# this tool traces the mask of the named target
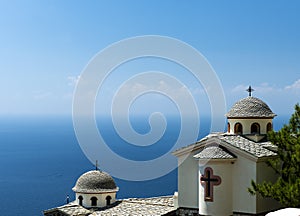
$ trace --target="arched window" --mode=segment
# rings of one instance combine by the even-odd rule
[[[269,123],[267,125],[267,132],[269,132],[273,130],[272,125],[273,124]]]
[[[106,199],[106,205],[110,205],[111,203],[111,198],[112,200],[111,196],[107,196]]]
[[[230,123],[228,121],[227,126],[227,132],[230,133]]]
[[[97,198],[96,197],[92,197],[91,200],[91,206],[97,206]]]
[[[260,134],[260,125],[257,123],[253,123],[251,126],[251,134]]]
[[[241,123],[236,123],[234,127],[234,133],[237,134],[243,134],[243,128]]]
[[[79,202],[79,206],[80,204],[82,207],[83,197],[81,195],[78,197]]]

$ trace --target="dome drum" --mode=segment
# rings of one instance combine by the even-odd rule
[[[229,130],[227,132],[231,134],[267,134],[270,130],[270,125],[272,125],[272,119],[228,119],[228,126]],[[258,125],[258,131],[254,130],[254,125]]]
[[[112,193],[93,194],[77,193],[76,194],[76,203],[87,208],[95,208],[93,207],[99,208],[108,206],[116,202],[116,193],[114,192]]]

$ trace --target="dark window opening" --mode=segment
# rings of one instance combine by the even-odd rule
[[[254,134],[260,134],[260,125],[257,123],[253,123],[251,126],[251,133]]]
[[[91,200],[91,206],[97,206],[97,198],[96,197],[92,197]]]
[[[83,201],[83,197],[81,195],[78,197],[79,203],[79,205],[83,206],[82,205]]]
[[[269,123],[267,125],[267,132],[269,132],[273,130],[272,125],[273,124]]]
[[[107,196],[106,199],[106,205],[110,205],[111,203],[111,198],[112,200],[111,196]]]
[[[230,123],[228,121],[227,128],[228,133],[230,133]]]
[[[243,134],[243,128],[241,123],[236,123],[234,127],[234,133],[237,134]]]

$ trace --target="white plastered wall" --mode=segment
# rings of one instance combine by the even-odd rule
[[[180,207],[193,208],[198,208],[198,182],[199,178],[198,173],[198,161],[194,158],[193,157],[194,153],[193,155],[189,155],[185,160],[183,159],[187,156],[186,155],[178,157],[178,163],[180,164],[178,168],[178,206]]]
[[[252,214],[256,213],[256,196],[251,195],[248,191],[248,189],[251,185],[251,179],[255,180],[256,178],[256,162],[249,159],[243,156],[239,155],[237,161],[233,164],[232,181],[233,185],[232,189],[233,195],[233,212],[249,213],[253,213]]]
[[[214,198],[213,202],[209,202],[204,200],[205,192],[205,188],[204,184],[200,184],[199,188],[199,215],[212,215],[217,216],[232,215],[233,200],[232,197],[232,171],[233,165],[229,160],[228,162],[224,161],[220,162],[221,161],[209,161],[207,164],[203,165],[199,161],[199,172],[200,176],[204,174],[204,169],[209,166],[213,171],[213,175],[221,177],[221,184],[213,187],[213,198]],[[198,182],[200,183],[200,178]]]

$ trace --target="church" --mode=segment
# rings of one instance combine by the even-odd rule
[[[78,179],[73,189],[76,195],[76,200],[65,205],[44,211],[44,216],[87,215],[202,215],[225,216],[263,215],[280,207],[278,203],[271,199],[264,199],[258,195],[251,195],[248,191],[252,180],[259,183],[263,181],[273,181],[277,179],[273,170],[266,165],[265,161],[276,156],[276,146],[267,141],[267,132],[273,129],[273,118],[276,116],[265,102],[251,95],[251,87],[248,96],[235,103],[226,115],[228,121],[227,132],[212,133],[195,143],[177,150],[172,154],[178,158],[178,191],[172,196],[168,196],[149,198],[136,198],[116,200],[116,194],[119,189],[110,175],[97,169],[83,174]]]
[[[275,181],[276,177],[275,172],[265,164],[266,160],[276,156],[276,146],[272,145],[267,139],[267,132],[273,129],[273,118],[276,116],[265,102],[255,97],[251,97],[251,90],[249,96],[235,103],[226,115],[228,121],[227,132],[223,133],[212,133],[195,143],[177,150],[173,153],[178,159],[179,166],[178,171],[178,212],[192,212],[202,215],[214,215],[218,216],[233,215],[264,215],[269,212],[280,207],[277,202],[271,199],[264,199],[258,195],[250,195],[248,191],[252,180],[259,183],[263,181]]]

